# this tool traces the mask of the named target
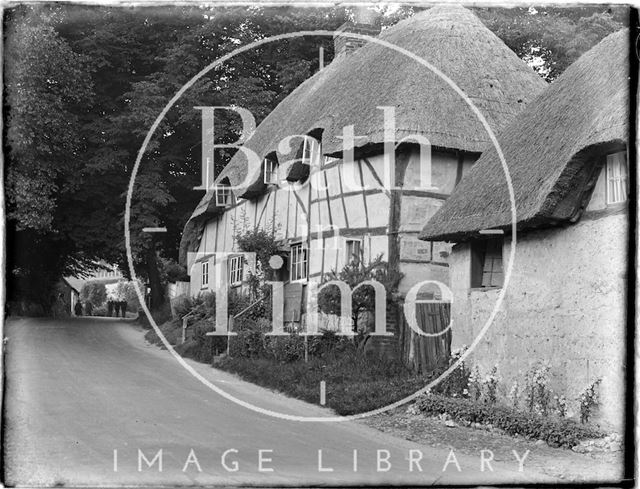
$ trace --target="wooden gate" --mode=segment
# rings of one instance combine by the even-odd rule
[[[421,336],[411,329],[402,313],[399,323],[399,343],[402,361],[409,367],[418,372],[424,373],[433,370],[440,364],[446,365],[450,356],[451,338],[452,333],[450,329],[438,336]],[[444,303],[422,303],[418,301],[415,306],[417,323],[419,328],[426,333],[437,333],[445,330],[450,323],[450,304]]]

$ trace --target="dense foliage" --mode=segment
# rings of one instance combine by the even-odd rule
[[[106,287],[104,283],[96,282],[89,282],[84,285],[80,292],[80,299],[83,304],[90,303],[96,308],[101,306],[107,301],[107,296]]]

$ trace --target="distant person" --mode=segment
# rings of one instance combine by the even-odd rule
[[[93,306],[91,302],[87,302],[85,306],[85,315],[90,316],[94,315],[93,314]]]
[[[75,304],[74,309],[74,311],[76,316],[81,316],[82,314],[82,305],[80,301],[79,301]]]
[[[127,303],[126,301],[122,301],[120,304],[121,314],[122,312],[122,317],[125,318],[126,316]]]
[[[112,316],[114,304],[112,300],[108,300],[107,302],[108,316],[110,317]]]
[[[115,317],[117,317],[119,316],[120,308],[120,302],[118,301],[114,301],[113,305],[115,312]]]

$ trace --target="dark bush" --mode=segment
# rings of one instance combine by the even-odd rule
[[[272,336],[268,338],[266,353],[269,359],[271,359],[279,363],[285,363],[296,362],[304,359],[304,354],[305,348],[304,341],[304,337],[297,334],[292,334],[287,336]]]
[[[181,340],[182,328],[180,320],[171,320],[159,325],[159,328],[168,342],[172,345],[176,344]],[[145,339],[151,343],[161,346],[163,345],[160,339],[153,328],[149,325],[149,330],[145,335]]]
[[[257,329],[243,329],[245,330],[238,331],[236,336],[231,337],[230,342],[230,354],[232,357],[253,358],[258,358],[266,356],[265,341],[263,334]]]
[[[521,412],[505,406],[490,405],[468,399],[454,399],[432,394],[421,397],[416,403],[416,407],[427,416],[435,416],[446,413],[456,421],[489,424],[511,435],[519,435],[534,439],[542,439],[552,446],[572,447],[578,444],[582,439],[598,438],[604,436],[603,432],[595,428],[585,426],[568,419],[557,419],[545,417],[526,412]]]

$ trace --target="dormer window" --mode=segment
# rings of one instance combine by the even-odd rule
[[[626,152],[620,152],[607,155],[606,166],[606,204],[614,204],[626,202],[628,197],[628,174],[627,167]]]
[[[319,168],[321,163],[321,145],[319,141],[313,137],[308,135],[303,137],[303,143],[301,147],[297,152],[296,159],[287,171],[286,179],[291,182],[296,182],[303,183],[307,181],[311,172],[311,168]]]
[[[216,206],[221,207],[227,207],[231,205],[232,199],[230,185],[226,183],[218,183],[214,188],[215,194],[215,198]]]
[[[278,163],[275,158],[271,157],[266,157],[263,164],[264,170],[264,184],[278,184]]]
[[[302,163],[311,167],[315,166],[319,166],[321,161],[321,146],[319,141],[313,137],[309,136],[305,136],[303,145],[302,158]]]

